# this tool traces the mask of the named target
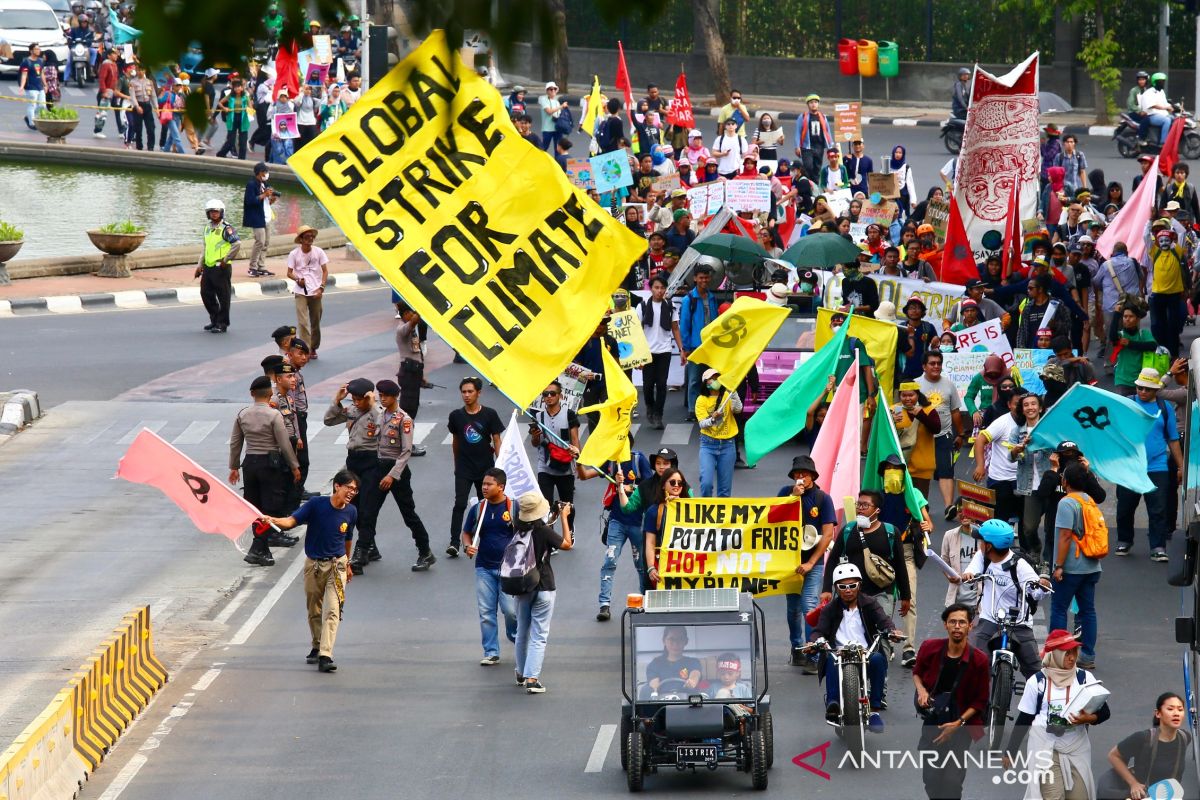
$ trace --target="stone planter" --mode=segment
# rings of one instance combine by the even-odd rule
[[[6,264],[16,256],[23,244],[23,240],[16,241],[0,241],[0,285],[7,285],[11,284],[11,280],[7,271]]]
[[[132,273],[127,264],[127,254],[134,252],[143,242],[148,234],[144,232],[133,234],[106,233],[92,229],[86,233],[91,241],[104,255],[101,268],[96,275],[103,277],[123,278],[131,277]]]
[[[35,117],[34,122],[35,127],[38,131],[47,136],[48,143],[57,144],[63,144],[67,135],[74,131],[80,120],[61,120],[43,119]]]

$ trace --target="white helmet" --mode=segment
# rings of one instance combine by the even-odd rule
[[[835,584],[841,580],[850,579],[862,580],[862,575],[859,569],[855,564],[846,562],[838,564],[833,571],[832,580]]]
[[[218,199],[209,199],[206,203],[204,209],[206,213],[209,211],[215,210],[219,211],[223,214],[225,211],[224,203]]]

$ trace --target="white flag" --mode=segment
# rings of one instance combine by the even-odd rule
[[[518,411],[514,410],[502,439],[496,465],[505,472],[507,477],[506,494],[515,501],[525,493],[539,491],[535,472],[531,466],[523,442],[523,435],[517,419]]]

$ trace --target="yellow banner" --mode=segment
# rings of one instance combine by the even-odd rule
[[[368,261],[447,342],[520,407],[528,407],[572,359],[593,332],[628,267],[644,250],[646,243],[589,200],[548,155],[519,137],[497,92],[448,49],[444,33],[437,30],[324,132],[288,160],[292,168]]]
[[[848,336],[861,340],[868,354],[874,362],[874,369],[879,386],[890,403],[894,397],[893,390],[899,327],[891,322],[886,322],[855,314],[849,316]],[[815,330],[815,348],[819,349],[834,336],[830,325],[830,320],[833,310],[826,308],[819,308]]]
[[[799,496],[758,499],[737,498],[719,499],[682,499],[668,503],[658,555],[661,589],[735,588],[761,596],[801,592],[804,578],[795,572],[801,561],[804,523],[799,519],[801,508]]]
[[[719,383],[731,392],[736,390],[790,313],[788,308],[775,306],[755,298],[744,296],[737,298],[726,311],[704,327],[701,333],[701,344],[689,356],[689,360],[720,371]]]
[[[606,346],[600,350],[604,369],[606,392],[606,401],[579,409],[581,415],[598,410],[600,418],[595,430],[591,432],[581,449],[578,460],[581,464],[600,468],[607,461],[624,461],[630,458],[629,432],[632,409],[638,399],[636,389],[613,358]]]
[[[630,369],[643,366],[652,360],[647,339],[637,312],[632,310],[612,314],[608,326],[608,332],[616,341],[618,345],[619,360],[621,369]]]

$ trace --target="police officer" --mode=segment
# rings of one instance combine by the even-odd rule
[[[264,375],[273,381],[274,376],[277,368],[285,362],[284,356],[277,354],[273,354],[265,357],[261,360],[260,365],[263,369]]]
[[[346,467],[360,479],[360,490],[354,500],[358,513],[359,540],[352,551],[351,564],[354,574],[361,574],[368,559],[368,552],[363,543],[374,543],[376,518],[382,503],[376,496],[382,491],[379,485],[383,476],[378,453],[381,412],[375,401],[372,381],[357,377],[341,387],[323,417],[326,427],[346,423],[349,432]],[[346,408],[342,403],[349,394],[353,404]]]
[[[411,471],[408,464],[412,451],[413,420],[399,405],[401,390],[396,382],[382,379],[376,386],[382,408],[381,417],[381,431],[378,444],[378,456],[382,473],[376,492],[371,495],[371,501],[379,503],[365,512],[366,516],[376,519],[389,494],[393,497],[418,549],[418,558],[411,571],[426,571],[437,561],[430,550],[428,533],[417,513],[411,483]],[[381,558],[374,540],[368,542],[360,536],[360,544],[367,552],[367,561],[375,561]]]
[[[250,384],[250,392],[255,404],[238,411],[230,438],[229,483],[235,486],[239,479],[239,463],[245,474],[243,493],[246,500],[268,516],[283,516],[286,512],[285,493],[289,477],[286,470],[290,469],[292,479],[299,481],[300,472],[298,461],[289,439],[283,416],[269,405],[272,393],[270,378],[259,376]],[[250,549],[244,559],[247,563],[271,567],[274,563],[268,544],[267,528],[256,528]],[[242,459],[243,443],[247,452]]]
[[[230,325],[229,310],[232,293],[232,260],[240,250],[240,241],[235,228],[224,220],[225,206],[219,199],[209,199],[204,206],[208,222],[202,233],[204,246],[193,277],[201,279],[201,297],[211,323],[203,329],[213,333],[225,333]]]
[[[396,382],[400,389],[399,407],[414,421],[419,411],[420,393],[424,383],[424,360],[420,336],[420,316],[409,306],[400,299],[395,303],[397,314],[401,321],[397,326],[395,337],[400,356],[400,364]],[[422,445],[413,445],[412,456],[419,457],[427,453]]]
[[[303,445],[298,452],[302,477],[299,488],[301,499],[308,500],[314,493],[307,491],[304,485],[307,479],[310,465],[308,435],[308,398],[302,369],[309,362],[310,350],[308,343],[297,337],[292,337],[287,358],[294,370],[295,388],[289,392],[289,397],[298,422],[299,438]]]
[[[299,423],[290,394],[295,388],[296,371],[291,363],[282,362],[275,366],[271,376],[274,383],[274,389],[270,404],[278,410],[284,419],[290,442],[297,455],[300,466],[302,480],[304,473],[304,464],[307,460],[305,443],[300,438]],[[286,488],[286,508],[289,512],[299,507],[300,503],[301,481],[293,481]],[[269,545],[277,546],[277,540],[286,534],[272,534]],[[288,544],[279,544],[283,546],[293,546],[295,540]]]
[[[296,327],[284,325],[277,328],[272,332],[272,338],[279,349],[279,354],[286,359],[289,353],[291,341],[296,336]]]

